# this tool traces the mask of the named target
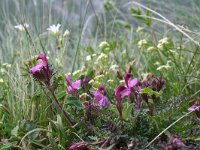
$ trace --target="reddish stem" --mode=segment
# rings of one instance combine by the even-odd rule
[[[72,126],[73,126],[73,123],[70,117],[66,111],[64,110],[62,106],[59,102],[57,98],[54,93],[54,91],[50,88],[48,88],[52,95],[55,103],[56,103],[59,109],[64,115],[68,123]]]

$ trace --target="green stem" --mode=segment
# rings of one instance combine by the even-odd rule
[[[52,95],[55,103],[56,103],[59,109],[64,115],[68,123],[72,126],[73,126],[73,123],[69,115],[68,114],[63,108],[59,102],[56,96],[55,95],[53,90],[49,88],[48,88]]]

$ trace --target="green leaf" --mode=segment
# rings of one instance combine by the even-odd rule
[[[63,132],[64,132],[64,128],[61,117],[60,115],[57,115],[57,120],[55,121],[52,120],[53,123],[55,124],[56,128]]]
[[[81,100],[75,97],[68,97],[65,103],[65,104],[70,106],[74,106],[78,108],[82,108],[82,102],[80,101]]]
[[[134,106],[134,105],[132,102],[131,104],[127,102],[125,105],[123,113],[123,118],[126,120],[128,120],[131,114],[132,110]]]
[[[151,94],[153,94],[153,90],[150,88],[145,88],[141,90],[140,93],[145,94],[153,95]]]
[[[64,99],[66,95],[66,91],[62,91],[58,93],[57,96],[59,100],[63,100]]]
[[[156,97],[160,97],[163,93],[162,91],[159,92],[153,91],[153,93]]]
[[[151,95],[155,95],[157,97],[161,96],[163,92],[162,91],[158,92],[154,91],[150,88],[145,88],[141,90],[140,93]]]

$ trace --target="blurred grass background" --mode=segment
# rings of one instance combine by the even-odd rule
[[[62,25],[61,30],[69,29],[71,33],[73,42],[71,42],[68,48],[70,58],[75,55],[76,47],[76,43],[81,35],[80,45],[95,45],[99,42],[94,39],[99,39],[106,40],[109,36],[108,32],[112,32],[114,30],[110,29],[105,26],[114,26],[110,21],[124,19],[134,27],[133,31],[141,24],[128,14],[131,5],[128,0],[120,1],[82,0],[67,0],[69,1],[61,0],[34,0],[24,1],[18,0],[14,1],[8,0],[1,0],[0,11],[0,57],[2,61],[12,63],[14,58],[20,50],[24,49],[24,46],[20,48],[17,46],[21,38],[27,38],[17,32],[14,26],[21,23],[26,22],[30,25],[30,33],[32,40],[38,42],[39,39],[43,41],[45,49],[51,51],[56,48],[54,42],[48,40],[48,36],[46,28],[53,24],[59,23]],[[186,26],[193,31],[198,30],[200,22],[198,15],[200,12],[199,8],[200,4],[199,0],[192,0],[188,1],[184,0],[162,0],[158,1],[154,0],[141,0],[140,2],[163,15],[174,23]],[[169,28],[162,23],[155,22],[153,25],[156,30],[168,32]],[[108,8],[111,10],[107,11],[103,8],[109,1],[116,9]],[[35,44],[35,49],[41,49],[41,45]],[[116,34],[110,33],[111,37]],[[30,46],[31,52],[33,51]]]

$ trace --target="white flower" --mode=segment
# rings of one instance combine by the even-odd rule
[[[102,74],[97,76],[93,79],[101,79],[105,76]]]
[[[109,56],[105,55],[107,54],[101,53],[96,60],[95,64],[96,64],[100,63],[98,62],[101,61],[107,58]]]
[[[125,80],[120,80],[119,83],[125,83]]]
[[[81,73],[81,70],[77,70],[73,72],[72,75],[75,76],[80,73]]]
[[[66,29],[63,35],[65,37],[69,37],[70,33],[69,30]]]
[[[167,61],[167,64],[165,65],[163,65],[157,68],[158,72],[160,70],[169,70],[171,68],[170,63],[171,65],[171,60]]]
[[[92,59],[91,55],[89,55],[86,57],[86,61],[90,61]]]
[[[140,40],[138,43],[138,47],[141,48],[147,45],[149,43],[144,39]]]
[[[59,24],[55,25],[53,25],[48,28],[47,29],[47,30],[52,32],[53,34],[58,35],[59,33],[59,28],[62,26]]]
[[[24,30],[29,27],[29,24],[25,23],[24,24],[20,24],[13,27],[22,32],[26,31]]]
[[[104,41],[100,43],[98,47],[101,49],[105,49],[105,48],[109,47],[109,43],[105,41]]]
[[[111,65],[109,69],[110,70],[114,72],[118,72],[117,71],[119,67],[118,65],[114,64],[115,65]]]
[[[11,68],[11,64],[5,63],[1,65],[6,68]]]
[[[110,79],[106,82],[113,82],[115,81]]]
[[[3,83],[4,82],[2,78],[0,78],[0,83]]]
[[[143,31],[145,29],[142,27],[138,27],[136,31],[138,33]]]

